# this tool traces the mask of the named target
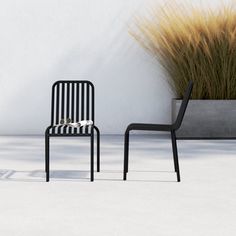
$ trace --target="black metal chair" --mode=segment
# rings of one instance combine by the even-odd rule
[[[193,86],[193,82],[191,80],[189,83],[186,91],[177,117],[175,122],[172,124],[166,125],[168,124],[152,124],[134,123],[130,124],[127,128],[125,133],[124,150],[124,164],[123,179],[126,180],[127,178],[128,168],[129,156],[128,158],[129,152],[129,135],[130,131],[134,130],[147,131],[166,131],[171,133],[172,145],[173,153],[174,165],[175,171],[177,175],[177,181],[180,182],[180,175],[178,157],[177,145],[176,140],[176,136],[175,132],[180,128],[186,109],[190,98]]]
[[[90,137],[91,146],[90,175],[90,180],[93,181],[94,179],[94,129],[97,133],[97,172],[101,171],[100,170],[100,133],[98,128],[94,124],[94,85],[89,81],[71,81],[58,81],[53,84],[52,89],[51,117],[51,125],[46,129],[45,134],[45,161],[46,181],[48,182],[50,177],[49,162],[49,145],[50,137]],[[82,120],[92,120],[94,125],[81,127],[79,128],[69,127],[65,122],[78,122]]]

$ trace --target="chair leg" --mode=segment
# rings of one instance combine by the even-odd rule
[[[175,171],[177,175],[177,181],[180,182],[180,173],[179,166],[178,157],[178,153],[176,139],[175,131],[171,131],[172,147],[173,151],[174,163],[175,167]]]
[[[91,153],[90,168],[90,179],[92,183],[94,180],[94,134],[92,130],[91,139]]]
[[[96,127],[94,127],[97,133],[97,172],[100,172],[100,132],[98,128]]]
[[[46,134],[45,137],[45,164],[46,178],[46,182],[49,182],[50,169],[49,164],[49,155],[50,151],[49,147],[50,143],[50,139],[49,135]]]
[[[129,152],[129,131],[126,131],[125,135],[124,144],[124,165],[123,176],[123,180],[126,180],[127,178],[128,168],[129,156],[128,158]]]
[[[45,133],[45,174],[47,171],[47,147],[48,139],[47,141],[47,136]]]
[[[175,154],[174,150],[175,146],[175,137],[172,133],[171,131],[172,148],[173,154],[174,169],[177,174],[177,168]]]

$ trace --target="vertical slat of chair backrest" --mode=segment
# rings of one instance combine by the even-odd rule
[[[57,125],[61,123],[61,119],[64,119],[64,106],[63,104],[65,103],[61,102],[65,99],[63,98],[64,96],[64,91],[62,94],[62,90],[64,90],[64,86],[60,83],[57,84],[57,89],[59,93],[58,92],[58,97],[56,102],[58,103],[58,107],[57,116],[55,118],[56,121],[55,121]],[[58,129],[58,133],[61,133],[61,128],[63,127],[59,126]]]
[[[60,114],[61,112],[59,119],[60,117],[59,123],[61,120],[65,120],[65,114],[64,116],[65,106],[65,85],[63,82],[61,85],[61,94],[59,102],[60,104]],[[58,129],[58,133],[61,133],[61,128],[63,127],[59,127]]]
[[[55,125],[53,124],[58,124],[59,114],[59,85],[56,83],[55,83],[52,88],[52,95],[51,102],[52,100],[51,109],[51,126]],[[55,132],[55,128],[53,128],[52,131],[53,135]]]
[[[88,83],[86,86],[86,120],[89,120],[90,118],[90,101],[89,103],[90,99],[90,93],[89,89],[90,91],[90,86]],[[88,131],[88,127],[85,128],[85,132],[87,135]]]
[[[59,83],[56,87],[56,108],[55,123],[58,124],[59,124],[60,120],[59,119],[59,115],[60,109],[59,111],[60,107],[59,108],[60,100],[60,85]]]
[[[82,83],[81,86],[81,97],[80,95],[81,101],[81,107],[80,112],[81,110],[81,115],[80,120],[84,120],[84,116],[85,110],[84,112],[85,107],[84,104],[85,98],[84,100],[85,96],[84,98],[85,94],[84,87],[84,83]],[[80,130],[83,134],[84,132],[84,128],[80,128]]]
[[[78,122],[79,120],[80,113],[79,110],[80,104],[80,100],[81,100],[79,95],[80,93],[80,83],[76,83],[76,110],[75,108],[76,112],[76,118],[75,118],[76,120],[74,121]],[[76,128],[74,131],[75,134],[76,130]]]
[[[94,123],[95,121],[95,114],[94,116],[95,110],[95,96],[94,92],[95,94],[94,87],[95,86],[91,85],[91,119]]]
[[[65,114],[64,118],[66,122],[68,121],[70,113],[70,84],[71,83],[67,82],[65,84],[65,103],[64,101],[65,107]],[[68,127],[66,125],[64,128],[64,131],[65,133]]]
[[[94,120],[94,90],[93,86],[90,82],[86,81],[58,81],[53,85],[52,96],[52,105],[51,124],[56,125],[60,124],[61,119],[65,121],[69,118],[73,122],[77,122],[81,120]],[[76,133],[76,129],[68,128],[64,127],[63,130],[65,133],[68,129],[69,134]],[[88,127],[84,128],[81,128],[80,132],[84,134],[88,134]],[[60,134],[62,130],[62,126],[58,126],[58,133]],[[55,130],[52,131],[55,132]]]
[[[54,106],[55,98],[55,85],[53,85],[52,89],[52,93],[51,102],[52,100],[51,109],[51,125],[52,127],[54,123],[55,111],[55,104]],[[52,133],[56,132],[55,131],[55,129],[52,129]]]
[[[75,101],[74,92],[74,88],[75,86],[74,85],[76,84],[72,83],[71,86],[71,114],[70,118],[71,116],[71,121],[74,122],[75,118],[74,119],[75,115],[74,108]],[[72,133],[72,129],[70,126],[69,131],[70,135]],[[73,130],[74,132],[74,127]]]

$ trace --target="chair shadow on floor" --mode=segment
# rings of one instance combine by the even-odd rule
[[[41,170],[26,171],[6,170],[0,170],[0,181],[9,181],[30,182],[45,182],[45,172]],[[90,177],[90,173],[89,171],[75,170],[53,170],[50,172],[51,178],[55,181],[89,181]]]
[[[0,172],[0,181],[24,182],[45,182],[45,172],[42,170],[31,170],[33,171],[25,170],[20,171],[18,170],[6,169],[2,169]],[[90,171],[82,170],[52,170],[50,173],[53,182],[61,181],[84,182],[90,182]],[[108,181],[123,182],[122,177],[122,171],[116,170],[104,170],[96,176],[95,181],[101,182]],[[165,180],[164,178],[160,179],[161,178],[153,179],[155,178],[149,179],[144,179],[143,180],[141,176],[137,178],[136,177],[129,180],[126,182],[177,182],[174,180]],[[130,173],[141,173],[139,174],[146,173],[165,173],[170,174],[175,172],[172,171],[161,171],[149,170],[151,171],[143,170],[145,171],[139,170],[131,170]]]

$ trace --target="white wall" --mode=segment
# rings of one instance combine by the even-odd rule
[[[91,80],[96,86],[96,122],[103,133],[123,133],[127,125],[131,122],[170,122],[170,107],[172,94],[157,63],[148,55],[139,46],[128,34],[128,25],[132,23],[134,15],[141,12],[152,0],[146,0],[17,0],[6,1],[0,0],[0,27],[1,31],[0,40],[0,134],[43,134],[45,127],[50,123],[50,104],[51,86],[54,81],[62,79],[78,80],[83,79]],[[220,1],[208,1],[212,4]],[[167,2],[158,0],[161,4]]]

